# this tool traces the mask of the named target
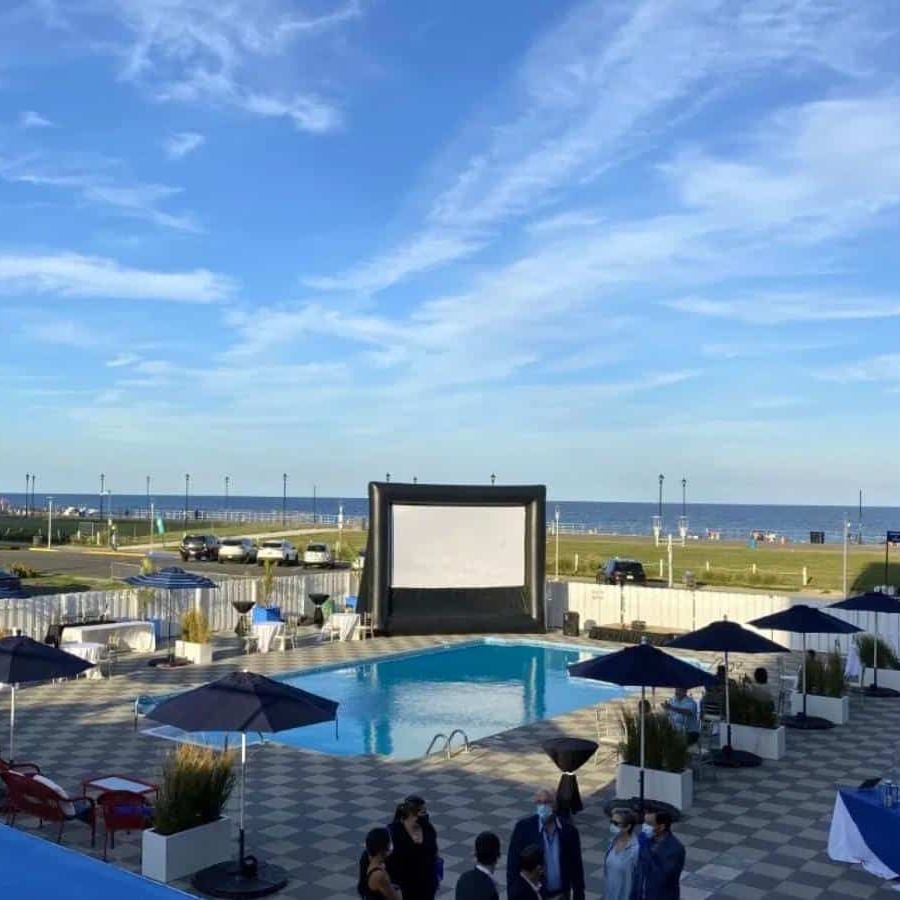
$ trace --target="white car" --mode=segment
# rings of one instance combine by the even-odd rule
[[[328,544],[322,543],[309,543],[306,548],[303,555],[303,560],[304,566],[316,566],[333,568],[335,563],[332,551]]]
[[[257,548],[255,543],[248,538],[227,538],[222,540],[219,550],[218,559],[220,563],[225,562],[235,562],[246,563],[255,562],[257,557]]]
[[[295,565],[299,563],[299,551],[289,540],[264,540],[260,545],[257,554],[257,563],[262,566],[267,560],[279,565]]]

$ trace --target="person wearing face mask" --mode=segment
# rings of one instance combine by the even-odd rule
[[[604,887],[603,894],[604,900],[631,900],[634,887],[639,854],[638,836],[634,833],[638,817],[629,809],[613,809],[610,824],[611,839],[604,863]]]
[[[645,812],[643,829],[639,837],[639,853],[635,899],[640,900],[680,900],[680,881],[685,862],[685,847],[671,832],[672,818],[667,811]]]
[[[391,837],[387,828],[374,828],[367,834],[364,851],[360,859],[357,891],[362,900],[403,900],[402,892],[391,881],[386,868],[386,862],[391,853]]]
[[[455,890],[455,900],[500,900],[493,874],[501,853],[500,839],[492,832],[482,832],[476,837],[475,846],[476,866],[461,875],[457,882]]]
[[[563,819],[556,815],[554,808],[554,794],[550,791],[542,788],[535,796],[535,813],[520,820],[514,828],[507,857],[507,892],[520,877],[521,857],[524,849],[530,845],[541,847],[544,856],[542,897],[546,900],[585,900],[585,882],[579,832],[569,818]]]
[[[436,831],[429,820],[425,800],[419,796],[410,795],[396,809],[394,821],[388,826],[393,843],[393,852],[387,862],[387,870],[393,882],[401,888],[404,900],[434,900],[442,873],[439,857]]]

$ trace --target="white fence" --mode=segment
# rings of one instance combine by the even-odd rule
[[[12,631],[18,630],[41,641],[52,623],[104,617],[115,619],[160,619],[164,623],[171,617],[173,634],[178,635],[180,613],[194,605],[207,615],[212,631],[230,631],[237,625],[238,615],[233,606],[234,601],[258,599],[261,595],[261,578],[228,578],[213,574],[218,588],[167,592],[129,590],[70,593],[0,600],[0,628]],[[269,604],[281,607],[283,615],[312,617],[313,607],[308,598],[310,593],[326,593],[335,598],[341,598],[350,592],[352,585],[352,572],[345,570],[316,573],[307,573],[275,578]]]
[[[565,611],[579,612],[581,628],[642,620],[649,625],[691,632],[723,617],[745,625],[751,620],[800,604],[818,606],[830,614],[856,625],[869,632],[874,632],[876,614],[827,609],[828,602],[805,597],[771,594],[699,591],[628,586],[623,588],[579,582],[547,582],[547,623],[552,627],[561,627]],[[900,654],[900,614],[879,614],[879,635]],[[842,653],[846,653],[852,636],[842,635],[816,634],[806,636],[806,647],[826,652],[839,644]],[[802,635],[778,631],[764,631],[765,636],[793,650],[802,650]]]

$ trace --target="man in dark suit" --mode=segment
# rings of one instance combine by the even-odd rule
[[[523,849],[520,858],[520,877],[508,888],[507,900],[539,900],[541,896],[541,880],[543,873],[543,849],[536,845],[531,845]]]
[[[684,845],[671,833],[672,817],[667,811],[646,812],[644,828],[639,836],[639,851],[636,887],[636,897],[640,900],[680,900],[680,880],[686,857]]]
[[[474,868],[466,872],[458,879],[455,892],[455,900],[500,900],[493,874],[501,853],[500,839],[492,832],[482,832],[477,837],[475,843],[475,852],[476,864]]]
[[[543,850],[543,886],[541,896],[546,900],[585,900],[584,873],[579,832],[570,820],[557,817],[554,808],[555,799],[552,792],[542,789],[535,794],[536,813],[522,819],[515,825],[507,857],[507,892],[511,892],[513,886],[520,878],[522,852],[527,846],[535,845]]]

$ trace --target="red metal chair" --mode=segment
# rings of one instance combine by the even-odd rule
[[[106,861],[108,847],[115,850],[115,831],[141,831],[152,826],[152,809],[143,795],[128,791],[110,791],[100,795],[97,802],[103,812],[104,832],[104,842],[103,857]]]
[[[65,823],[76,820],[81,821],[91,827],[91,847],[95,846],[96,817],[94,800],[86,796],[63,797],[55,790],[32,775],[20,773],[14,769],[0,773],[0,777],[5,783],[9,793],[7,811],[7,824],[13,826],[19,813],[35,816],[39,821],[41,827],[44,821],[60,823],[57,842],[61,843]]]

